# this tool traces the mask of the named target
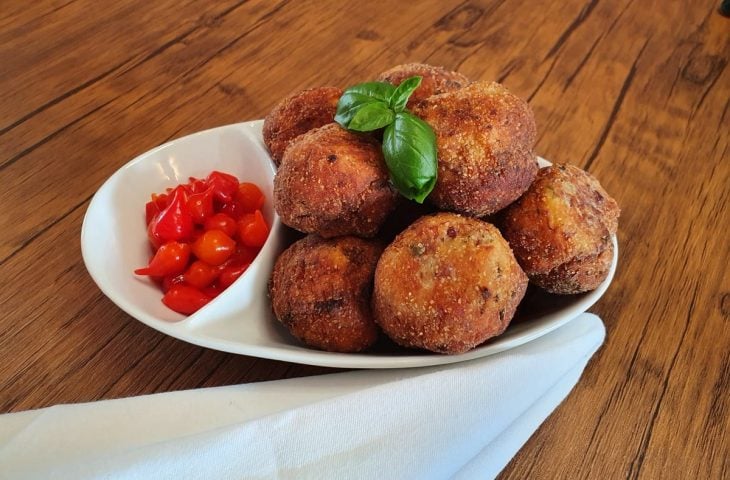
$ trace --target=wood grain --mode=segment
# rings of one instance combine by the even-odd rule
[[[398,2],[346,2],[236,1],[209,2],[46,0],[30,3],[10,0],[0,10],[0,260],[0,353],[0,413],[64,403],[325,373],[333,370],[226,354],[196,347],[157,333],[123,313],[99,292],[83,267],[78,239],[83,215],[93,193],[109,175],[134,156],[169,139],[214,126],[262,117],[283,96],[310,85],[346,85],[369,78],[395,64],[419,60],[456,69],[474,79],[495,79],[531,102],[539,126],[538,153],[546,158],[577,164],[591,171],[622,206],[619,270],[613,285],[593,310],[607,323],[608,340],[589,365],[580,383],[505,469],[501,478],[730,478],[730,294],[730,244],[725,233],[730,222],[730,163],[728,127],[730,123],[730,20],[719,16],[716,1],[641,2],[636,0],[536,2],[510,0]]]

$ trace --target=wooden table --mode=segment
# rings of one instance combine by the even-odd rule
[[[263,117],[280,98],[304,87],[331,84],[343,86],[367,79],[395,64],[417,60],[456,69],[474,79],[495,79],[530,101],[539,127],[538,153],[547,158],[580,165],[594,174],[622,206],[619,268],[614,284],[593,310],[605,320],[608,338],[571,395],[537,432],[503,473],[503,478],[728,478],[730,474],[730,253],[727,229],[730,225],[730,66],[730,20],[717,14],[719,0],[656,2],[630,0],[535,2],[509,0],[404,2],[173,1],[5,0],[0,7],[0,204],[0,413],[50,405],[316,374],[330,370],[222,353],[190,345],[158,333],[123,313],[97,289],[83,266],[79,244],[80,226],[91,197],[106,178],[131,158],[163,142],[198,130]]]

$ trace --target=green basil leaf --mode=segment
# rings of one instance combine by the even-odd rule
[[[392,123],[395,117],[395,113],[384,102],[373,102],[362,105],[356,112],[349,123],[348,129],[363,132],[376,130],[384,127]]]
[[[386,163],[390,171],[391,180],[400,193],[407,198],[422,203],[434,187],[437,176],[437,146],[435,134],[427,123],[407,112],[397,112],[393,122],[385,128],[383,139],[383,152]]]
[[[403,81],[395,90],[391,98],[390,103],[391,108],[396,112],[402,112],[405,108],[408,101],[411,95],[420,85],[422,80],[422,76],[413,76]]]
[[[335,121],[345,128],[349,128],[349,125],[358,110],[367,104],[375,102],[381,102],[388,104],[395,89],[393,85],[382,82],[366,82],[347,88],[343,93],[338,102],[335,118]]]

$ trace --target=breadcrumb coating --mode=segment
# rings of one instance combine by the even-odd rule
[[[536,138],[536,128],[533,114],[527,103],[511,93],[499,83],[479,81],[456,91],[433,96],[415,105],[412,111],[432,127],[437,137],[438,157],[438,179],[429,200],[442,209],[482,217],[499,211],[520,197],[534,180],[538,167],[533,149]]]
[[[390,83],[397,86],[405,80],[414,76],[422,76],[422,81],[418,88],[414,91],[409,99],[407,107],[411,107],[418,102],[434,95],[440,94],[457,90],[466,86],[470,83],[469,79],[463,75],[457,72],[447,70],[442,67],[419,63],[410,63],[396,66],[378,75],[377,80]]]
[[[315,235],[310,235],[293,244],[279,256],[274,267],[269,287],[269,291],[275,316],[292,334],[307,345],[322,350],[340,352],[357,352],[367,349],[377,341],[378,329],[372,317],[370,302],[374,270],[383,247],[377,242],[354,237],[344,237],[325,239]]]
[[[278,167],[286,149],[292,140],[311,130],[333,122],[338,101],[344,90],[337,87],[317,87],[298,92],[287,97],[274,107],[264,120],[263,131],[263,138],[274,162]]]
[[[502,231],[513,249],[520,264],[534,283],[553,293],[578,293],[594,289],[605,279],[613,257],[613,249],[610,237],[616,233],[620,211],[617,202],[608,195],[597,180],[586,172],[574,166],[556,164],[540,170],[535,181],[524,195],[504,212]]]
[[[283,223],[305,233],[314,233],[327,238],[343,235],[374,236],[396,205],[397,193],[391,186],[379,143],[370,136],[350,132],[335,124],[330,124],[306,133],[295,139],[286,151],[274,180],[274,206]]]
[[[467,351],[505,330],[526,290],[527,278],[516,261],[508,245],[496,227],[481,220],[443,212],[419,219],[396,237],[383,253],[376,267],[373,300],[376,321],[390,338],[402,346],[420,348],[440,353],[455,354]]]

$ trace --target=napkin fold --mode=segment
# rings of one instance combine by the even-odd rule
[[[577,383],[587,362],[602,343],[606,332],[599,317],[584,313],[553,332],[514,349],[464,363],[415,369],[358,371],[303,378],[186,391],[54,407],[0,416],[0,478],[78,479],[93,478],[136,479],[331,478],[466,479],[495,477]]]

